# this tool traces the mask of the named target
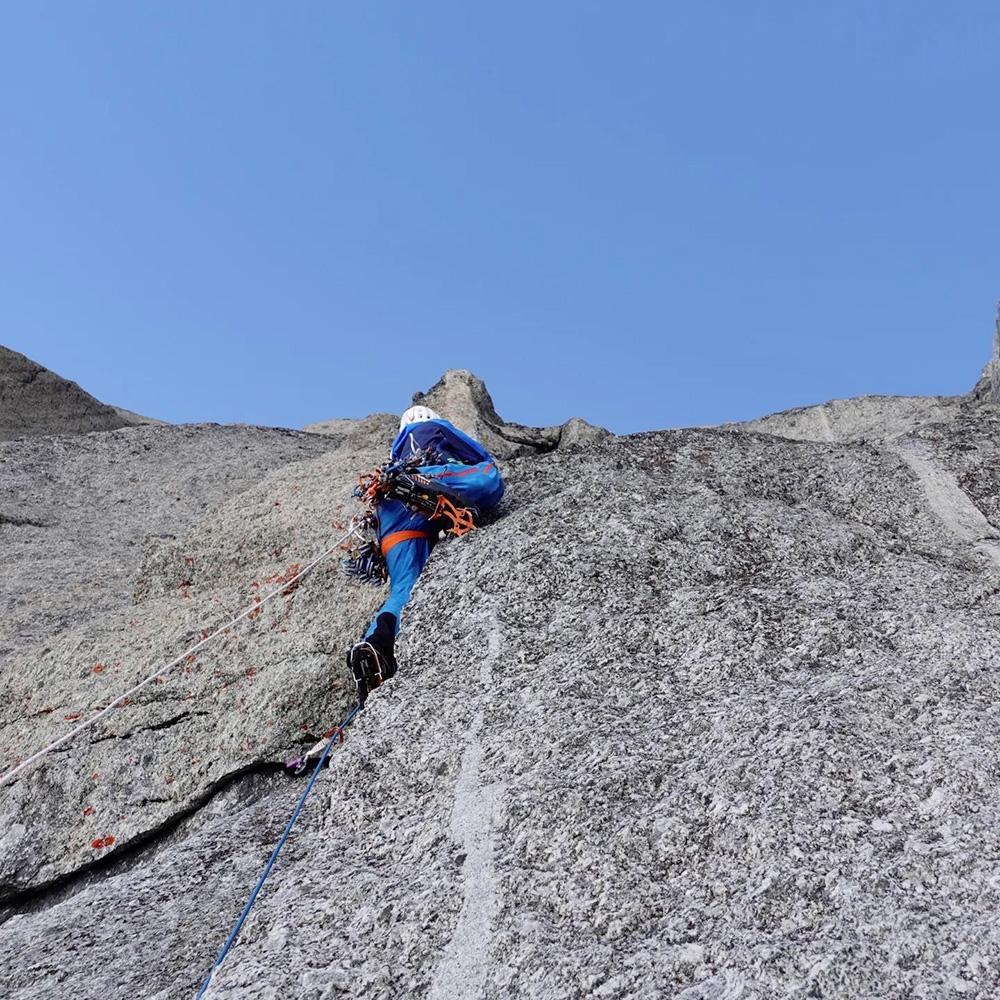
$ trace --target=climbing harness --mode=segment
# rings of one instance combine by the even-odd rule
[[[422,474],[419,470],[422,465],[441,464],[444,458],[436,452],[425,449],[405,459],[388,463],[359,478],[359,483],[353,495],[362,502],[363,516],[372,525],[376,524],[378,502],[383,499],[395,500],[424,515],[437,525],[438,529],[459,537],[474,529],[479,518],[479,510],[473,505],[464,504],[460,498],[448,495],[432,477]]]
[[[359,711],[359,706],[355,705],[339,726],[332,730],[317,764],[307,784],[294,809],[288,822],[237,921],[197,994],[196,1000],[201,1000],[209,987],[213,976],[221,965],[234,942],[281,850],[336,740],[337,733],[340,737],[339,742],[343,742],[343,732]]]
[[[351,543],[343,547],[346,553],[341,565],[342,573],[352,581],[377,587],[381,586],[389,579],[384,557],[394,545],[408,538],[425,537],[434,539],[441,530],[458,537],[474,529],[479,521],[479,510],[473,505],[462,505],[458,498],[446,495],[432,478],[418,472],[420,466],[443,464],[448,460],[432,449],[422,449],[403,460],[388,463],[360,477],[353,494],[362,504],[362,514],[358,516]],[[383,500],[396,500],[429,519],[429,530],[397,532],[379,540],[378,523],[378,503]]]
[[[435,488],[430,488],[431,480],[426,477],[412,474],[405,476],[398,476],[390,481],[386,494],[389,499],[396,500],[424,514],[433,522],[439,522],[448,533],[457,536],[461,536],[474,529],[479,511],[473,506],[460,506],[447,495]]]
[[[351,528],[293,576],[285,580],[268,593],[262,595],[230,621],[215,630],[167,664],[132,687],[92,716],[20,763],[0,777],[0,785],[16,776],[59,746],[70,741],[116,708],[125,704],[135,694],[157,680],[208,644],[246,619],[257,616],[258,610],[275,597],[292,593],[297,583],[333,553],[343,551],[344,543],[358,532],[358,525],[352,521]]]

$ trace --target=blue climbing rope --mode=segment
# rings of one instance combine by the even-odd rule
[[[336,741],[338,730],[342,738],[343,732],[353,719],[361,706],[355,705],[342,722],[333,732],[287,824],[232,931],[207,975],[196,998],[201,1000],[208,988],[215,972],[220,966],[234,942],[260,891],[307,798],[332,747]]]

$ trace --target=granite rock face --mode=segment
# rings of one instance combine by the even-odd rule
[[[481,438],[494,433],[509,489],[496,523],[437,548],[402,619],[399,675],[375,694],[318,781],[234,948],[211,981],[209,998],[564,998],[991,997],[1000,965],[997,876],[1000,569],[996,408],[979,394],[883,413],[862,399],[840,414],[845,440],[792,439],[745,427],[663,431],[620,438],[589,431],[521,429],[501,422],[469,373],[450,373],[421,400]],[[203,634],[276,588],[279,597],[73,743],[0,787],[1,993],[12,998],[193,998],[248,896],[304,786],[275,773],[281,762],[339,720],[353,701],[341,657],[384,595],[342,583],[330,558],[289,595],[279,593],[290,570],[326,548],[350,513],[353,477],[384,458],[397,418],[379,414],[332,436],[291,434],[283,446],[261,442],[272,464],[206,496],[203,505],[130,547],[124,525],[106,536],[118,594],[84,615],[87,582],[65,572],[60,585],[77,598],[65,623],[14,641],[3,660],[0,744],[4,770]],[[22,516],[55,521],[56,502],[86,506],[63,481]],[[191,458],[164,467],[163,478],[196,477]],[[30,456],[4,465],[34,489]],[[127,485],[135,467],[127,461],[111,478]],[[2,524],[0,534],[47,529]]]
[[[0,346],[0,441],[21,437],[54,434],[77,434],[115,429],[147,421],[142,418],[105,404],[84,391],[78,385],[59,376],[21,354]]]
[[[0,658],[14,653],[15,645],[41,642],[104,611],[128,609],[142,549],[165,545],[217,505],[252,486],[276,468],[323,454],[340,442],[278,429],[208,425],[142,426],[89,435],[30,437],[0,443],[0,519],[4,556],[0,569]]]

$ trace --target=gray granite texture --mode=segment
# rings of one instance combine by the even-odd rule
[[[960,396],[937,396],[933,397],[870,395],[849,399],[829,401],[823,404],[796,408],[769,415],[741,424],[724,424],[722,428],[766,433],[797,440],[848,443],[859,442],[888,443],[930,426],[938,425],[949,427],[968,416],[983,412],[981,404],[995,402],[994,391],[1000,346],[1000,314],[998,314],[998,337],[994,359],[985,366],[979,379],[970,393]]]
[[[510,448],[502,464],[510,490],[494,523],[436,549],[402,621],[399,675],[375,694],[322,773],[244,928],[206,993],[212,1000],[390,998],[880,998],[995,997],[1000,979],[999,584],[995,490],[997,411],[983,394],[907,408],[906,428],[859,400],[845,440],[796,440],[744,427],[660,431],[620,438],[589,431],[573,439],[499,422],[466,373],[450,373],[423,399],[470,430],[492,426]],[[345,586],[328,560],[281,603],[273,603],[77,741],[0,787],[0,995],[13,999],[193,998],[249,895],[304,785],[279,773],[280,764],[340,718],[353,701],[341,657],[380,601],[379,591]],[[133,603],[87,605],[96,587],[66,570],[58,579],[73,600],[65,625],[12,640],[2,666],[0,764],[5,770],[242,607],[326,546],[348,514],[354,477],[384,456],[396,418],[379,414],[337,436],[302,435],[326,449],[279,460],[251,475],[131,547],[124,527],[107,538]],[[55,521],[59,503],[86,503],[68,483],[29,516]],[[37,490],[29,454],[3,471]],[[163,455],[163,478],[172,483],[195,467]],[[128,496],[130,462],[107,475]],[[452,386],[474,412],[446,412]],[[108,443],[113,433],[59,441]],[[5,523],[0,534],[37,530]]]

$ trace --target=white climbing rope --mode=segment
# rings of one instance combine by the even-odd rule
[[[353,521],[350,529],[293,576],[263,596],[226,623],[185,651],[173,660],[135,685],[95,714],[23,761],[0,777],[0,785],[13,778],[59,746],[70,741],[122,704],[125,700],[155,681],[207,644],[239,623],[278,595],[287,592],[294,583],[302,578],[333,553],[339,550],[342,543],[355,532],[357,526]]]

